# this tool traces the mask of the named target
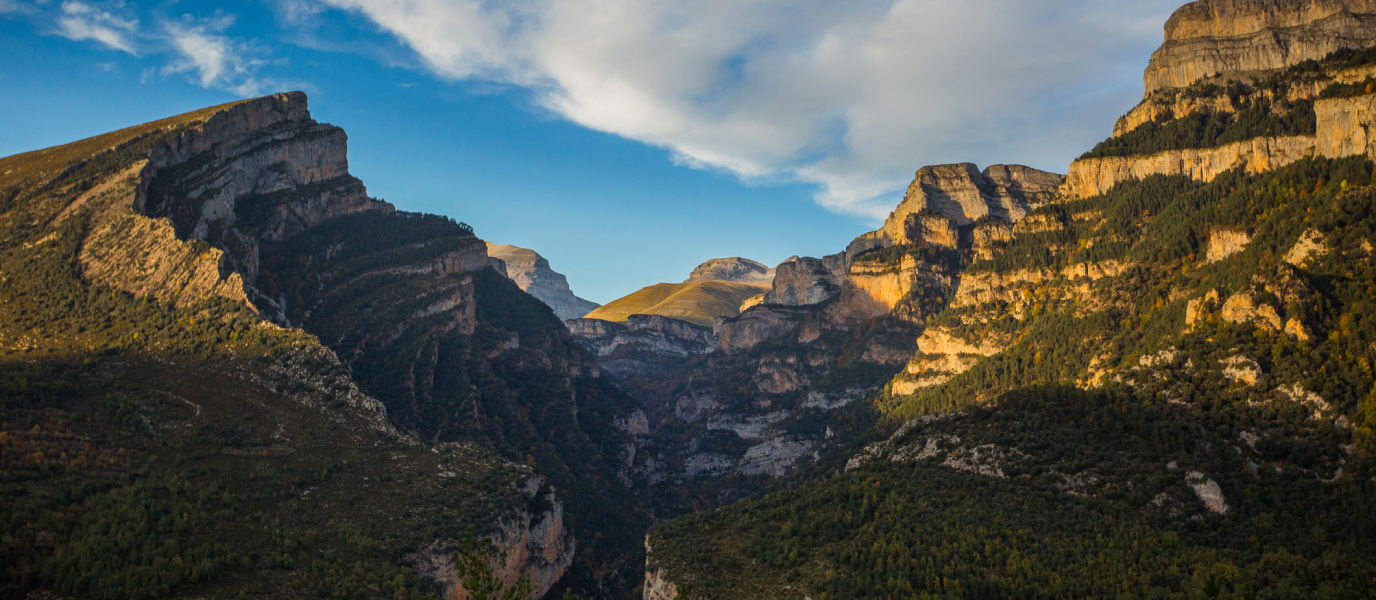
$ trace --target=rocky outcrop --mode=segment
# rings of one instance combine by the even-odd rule
[[[806,306],[820,303],[836,295],[841,289],[841,281],[836,272],[840,261],[830,257],[823,259],[794,256],[777,266],[772,289],[764,296],[763,303],[786,306]]]
[[[1288,2],[1281,0],[1200,0],[1186,5],[1177,10],[1165,24],[1165,44],[1153,54],[1144,76],[1144,84],[1148,93],[1161,88],[1186,86],[1203,78],[1224,74],[1281,69],[1304,61],[1321,59],[1338,50],[1364,48],[1376,43],[1376,3],[1371,0],[1308,0],[1304,2]]]
[[[661,568],[646,572],[643,596],[643,600],[677,600],[678,596],[676,585],[668,579],[668,574]]]
[[[1120,137],[1147,123],[1166,121],[1198,112],[1229,114],[1236,113],[1251,104],[1262,103],[1273,105],[1279,102],[1290,102],[1316,99],[1322,91],[1335,80],[1343,81],[1351,77],[1351,72],[1339,71],[1331,79],[1326,76],[1321,76],[1311,80],[1294,81],[1279,90],[1260,87],[1248,87],[1241,93],[1202,94],[1191,88],[1166,88],[1153,91],[1137,106],[1115,122],[1113,137]],[[1367,69],[1353,69],[1361,72],[1365,73]]]
[[[1363,154],[1370,156],[1376,156],[1373,152],[1376,148],[1376,137],[1371,130],[1376,123],[1376,95],[1364,95],[1351,98],[1320,101],[1315,104],[1317,131],[1316,151],[1319,155],[1334,158]]]
[[[1082,159],[1071,164],[1064,188],[1065,195],[1074,198],[1083,198],[1102,194],[1121,182],[1156,175],[1186,176],[1197,181],[1209,182],[1223,172],[1240,167],[1253,174],[1274,169],[1313,155],[1315,148],[1315,138],[1299,136],[1275,138],[1259,138],[1215,148],[1172,150],[1145,156],[1113,157]]]
[[[577,319],[564,322],[577,342],[598,357],[602,368],[613,375],[623,379],[634,377],[668,377],[671,372],[683,368],[690,358],[710,353],[718,347],[711,329],[686,322],[655,315],[631,315],[624,324],[594,319]]]
[[[723,281],[772,285],[775,274],[775,270],[755,261],[738,257],[711,259],[701,264],[692,271],[686,282],[705,281]]]
[[[941,235],[945,229],[924,221],[921,217],[938,217],[948,220],[955,227],[967,225],[986,217],[1008,222],[1020,220],[1031,209],[1053,198],[1063,176],[1018,165],[994,165],[981,172],[971,163],[923,167],[918,171],[904,199],[886,220],[882,229],[857,239],[847,251],[853,254],[872,247],[911,243],[926,239],[929,234]]]
[[[1252,295],[1245,293],[1240,293],[1227,298],[1222,307],[1221,318],[1225,321],[1237,324],[1248,324],[1274,331],[1282,330],[1282,318],[1276,309],[1268,304],[1254,302]]]
[[[540,512],[533,515],[525,510],[518,510],[515,515],[502,521],[490,535],[492,542],[505,556],[505,565],[494,564],[495,574],[510,587],[523,575],[530,577],[532,599],[542,598],[570,567],[576,554],[576,542],[572,534],[565,528],[563,506],[551,491],[542,502],[547,506]],[[411,558],[420,575],[438,583],[443,587],[445,600],[466,598],[470,595],[463,587],[455,568],[453,557],[459,546],[451,541],[434,543]],[[531,476],[522,492],[532,498],[542,490],[541,478]]]
[[[368,198],[363,183],[348,173],[347,136],[342,129],[311,120],[304,93],[294,92],[264,97],[232,106],[152,150],[132,206],[141,214],[169,219],[178,239],[203,240],[225,251],[229,268],[241,274],[252,302],[277,304],[256,294],[261,244],[279,242],[320,223],[363,212],[394,212],[392,205]]]
[[[224,252],[206,244],[192,244],[180,240],[168,220],[147,218],[130,210],[136,191],[137,175],[146,164],[141,161],[128,171],[115,176],[85,194],[72,205],[92,209],[90,234],[80,251],[79,258],[84,276],[96,283],[142,296],[149,296],[184,307],[214,296],[248,303],[243,279],[233,271]]]
[[[601,305],[578,297],[572,292],[565,276],[552,270],[548,261],[535,251],[510,245],[496,245],[486,242],[487,252],[490,257],[502,261],[505,275],[512,280],[522,289],[552,308],[561,320],[579,319],[596,309]]]
[[[1310,260],[1327,252],[1327,246],[1322,235],[1317,230],[1311,229],[1305,232],[1292,248],[1288,251],[1284,257],[1285,262],[1295,266],[1302,267],[1306,266]]]
[[[1251,236],[1245,232],[1223,229],[1216,229],[1210,232],[1206,254],[1206,263],[1212,263],[1217,262],[1242,251],[1251,240]]]
[[[733,319],[718,319],[713,328],[718,347],[725,352],[730,353],[747,350],[762,342],[780,337],[796,331],[810,311],[802,307],[775,306],[763,305],[752,308]]]

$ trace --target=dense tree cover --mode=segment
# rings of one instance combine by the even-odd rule
[[[547,497],[526,498],[516,488],[531,472],[473,444],[419,445],[386,431],[349,387],[348,370],[322,355],[310,334],[268,325],[246,305],[216,298],[184,308],[89,283],[83,278],[78,257],[91,217],[68,206],[102,179],[125,171],[176,128],[132,139],[91,157],[62,147],[37,158],[71,155],[71,165],[54,174],[44,162],[23,182],[6,179],[0,198],[0,503],[0,597],[48,592],[85,598],[223,597],[432,598],[441,590],[412,571],[408,556],[436,540],[457,540],[467,528],[486,529],[520,509],[534,514],[549,508]],[[471,229],[448,220],[403,213],[377,229],[382,242],[407,239],[407,227],[435,239],[433,256],[472,238]],[[425,260],[404,251],[388,260]],[[17,157],[5,163],[21,171],[27,163]]]
[[[1206,185],[1164,176],[1125,183],[1102,196],[1042,207],[1028,217],[1050,226],[1016,236],[970,267],[965,278],[1038,271],[1045,275],[1011,287],[1009,299],[947,309],[927,322],[968,340],[999,340],[1008,347],[944,383],[905,398],[883,392],[875,403],[885,433],[912,423],[892,444],[946,449],[930,458],[902,463],[880,457],[852,471],[841,470],[854,445],[778,487],[769,496],[662,524],[653,531],[651,558],[688,598],[1033,597],[1364,597],[1372,594],[1373,463],[1376,422],[1376,316],[1376,269],[1370,261],[1376,229],[1371,161],[1358,158],[1304,160],[1269,173],[1228,172]],[[1221,302],[1240,292],[1303,328],[1303,336],[1222,319]],[[1229,509],[1221,515],[1206,511],[1187,477],[1192,471],[1219,485]],[[1245,235],[1251,240],[1226,259],[1208,261],[1210,235],[1221,229]],[[970,462],[948,461],[955,449],[991,451],[985,474],[970,473]],[[1284,257],[1305,236],[1325,247],[1298,266]],[[1254,381],[1225,373],[1225,365],[1249,365]],[[1198,310],[1194,327],[1185,324],[1186,305],[1193,300]],[[1107,275],[1085,278],[1086,266],[1109,267]],[[1220,295],[1218,303],[1201,299],[1211,289]]]
[[[974,408],[967,415],[910,432],[910,438],[939,433],[962,435],[972,444],[991,443],[1017,448],[1033,457],[1001,479],[955,471],[934,460],[911,462],[878,460],[820,483],[661,524],[652,533],[653,567],[665,567],[685,598],[897,598],[1252,597],[1256,598],[1355,597],[1371,592],[1373,536],[1376,532],[1376,488],[1360,478],[1325,484],[1297,469],[1250,471],[1225,432],[1203,428],[1187,409],[1166,403],[1144,403],[1132,393],[1048,387],[1029,389],[1002,397],[995,408]],[[1226,516],[1204,512],[1186,489],[1181,497],[1200,517],[1173,516],[1152,498],[1180,489],[1186,477],[1166,464],[1172,460],[1205,472],[1225,490],[1230,508]],[[1091,472],[1105,490],[1067,493],[1065,476]]]
[[[1316,120],[1312,100],[1270,102],[1260,97],[1247,101],[1237,112],[1198,111],[1169,120],[1148,122],[1121,136],[1105,140],[1079,158],[1084,159],[1146,155],[1172,150],[1211,148],[1261,137],[1314,136],[1316,129]]]

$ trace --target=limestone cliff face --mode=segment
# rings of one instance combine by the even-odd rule
[[[1241,167],[1252,173],[1275,169],[1304,158],[1316,155],[1331,158],[1370,153],[1376,146],[1369,132],[1376,123],[1376,95],[1315,101],[1316,137],[1298,136],[1254,139],[1214,148],[1174,150],[1143,156],[1096,158],[1080,160],[1073,162],[1061,192],[1067,197],[1080,198],[1101,194],[1120,182],[1156,175],[1182,175],[1206,183],[1227,170]]]
[[[1221,173],[1241,166],[1251,173],[1271,170],[1312,155],[1314,150],[1314,138],[1297,137],[1259,138],[1215,148],[1174,150],[1143,156],[1094,158],[1075,161],[1071,166],[1065,184],[1066,196],[1081,198],[1101,194],[1121,182],[1156,175],[1183,175],[1199,181],[1210,181]]]
[[[90,233],[79,254],[84,276],[94,282],[142,296],[149,296],[184,307],[214,296],[247,303],[243,278],[233,271],[224,252],[212,247],[187,243],[179,239],[168,220],[148,218],[131,211],[139,175],[146,163],[141,161],[131,169],[97,186],[77,200],[61,218],[73,213],[75,208],[87,208],[92,210]]]
[[[519,509],[515,515],[502,521],[491,535],[492,541],[506,556],[505,566],[497,569],[496,574],[508,585],[513,585],[523,574],[531,577],[531,599],[541,599],[570,567],[576,554],[576,542],[572,534],[565,527],[563,505],[550,491],[544,500],[545,508],[535,514]],[[451,542],[433,544],[411,558],[419,574],[442,585],[446,600],[463,600],[471,596],[461,583],[453,562],[453,555],[460,548]],[[532,476],[522,491],[530,498],[542,491],[541,478]]]
[[[204,240],[225,250],[235,270],[243,276],[247,285],[254,286],[259,272],[259,245],[264,241],[279,242],[314,225],[347,215],[370,211],[394,212],[392,205],[368,198],[363,183],[348,173],[346,133],[339,128],[311,120],[305,95],[297,91],[253,100],[220,112],[199,126],[152,150],[133,207],[146,216],[169,218],[179,238]]]
[[[1165,25],[1165,43],[1153,55],[1143,78],[1147,93],[1162,88],[1187,86],[1203,78],[1223,74],[1280,69],[1308,60],[1323,58],[1336,50],[1365,48],[1376,42],[1376,3],[1371,0],[1200,0],[1183,6],[1174,13]]]
[[[692,271],[686,282],[705,281],[725,281],[769,285],[773,282],[775,275],[775,269],[771,269],[756,261],[738,257],[711,259],[701,264]]]
[[[817,304],[830,298],[840,291],[840,282],[836,272],[841,267],[837,258],[820,259],[805,257],[793,257],[776,267],[772,290],[764,296],[763,303],[787,306],[800,306]]]
[[[1376,123],[1376,95],[1365,95],[1353,98],[1321,101],[1315,104],[1316,120],[1318,124],[1316,146],[1316,152],[1320,155],[1328,157],[1340,157],[1361,154],[1376,156],[1376,137],[1371,130]]]
[[[619,323],[595,319],[575,319],[564,322],[576,341],[598,357],[599,366],[618,378],[631,379],[639,377],[668,378],[672,372],[682,369],[691,358],[707,354],[716,349],[717,343],[711,329],[686,322],[656,315],[632,315],[625,323]]]
[[[994,165],[981,172],[971,163],[923,167],[918,171],[903,200],[889,216],[877,236],[885,241],[884,245],[909,243],[922,238],[922,226],[913,218],[920,215],[942,216],[957,226],[967,225],[986,216],[1010,222],[1018,221],[1032,208],[1052,198],[1061,182],[1061,176],[1018,165]]]
[[[578,319],[599,307],[599,304],[580,298],[573,294],[565,276],[552,270],[548,261],[535,251],[510,245],[496,245],[486,242],[487,252],[490,257],[500,260],[504,265],[505,275],[511,279],[523,290],[550,306],[561,320]]]

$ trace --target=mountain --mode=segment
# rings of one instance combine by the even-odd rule
[[[722,259],[713,259],[705,262],[693,270],[686,282],[709,281],[724,281],[768,285],[772,282],[775,270],[755,261],[738,257]]]
[[[288,93],[219,106],[61,146],[0,159],[0,451],[0,490],[7,513],[0,534],[0,586],[6,596],[53,593],[73,597],[231,596],[418,597],[459,593],[451,557],[465,531],[490,536],[509,557],[503,576],[530,575],[537,595],[571,586],[587,597],[622,596],[639,585],[647,504],[621,483],[633,437],[623,429],[639,406],[607,379],[550,309],[491,268],[485,245],[468,226],[444,217],[403,212],[376,198],[348,170],[345,132],[311,120],[304,93]]]
[[[1063,185],[1048,174],[1025,172],[1020,199],[969,164],[924,168],[883,229],[859,238],[842,254],[781,265],[765,303],[716,324],[716,342],[673,390],[681,414],[648,418],[650,452],[716,453],[715,479],[689,486],[688,508],[651,530],[644,598],[1179,597],[1364,597],[1376,579],[1376,486],[1374,482],[1376,322],[1371,320],[1376,274],[1371,267],[1376,196],[1370,147],[1373,58],[1358,2],[1195,2],[1178,11],[1148,72],[1148,96],[1105,141],[1073,165]],[[800,403],[817,370],[837,368],[856,353],[818,356],[814,345],[831,331],[836,345],[900,321],[918,332],[915,347],[892,376],[862,389],[831,415]],[[781,448],[807,443],[777,480],[751,489],[712,424]],[[1296,54],[1248,65],[1249,73],[1151,86],[1152,71],[1171,59],[1181,73],[1214,74],[1233,47],[1244,57],[1276,41]],[[857,326],[855,319],[885,307],[879,285],[859,283],[870,273],[888,273],[905,293],[884,318]],[[808,438],[801,421],[826,426],[823,436]],[[792,396],[762,393],[780,381]],[[724,377],[707,387],[709,365]],[[1356,44],[1328,49],[1332,38]]]
[[[1143,77],[1148,95],[1163,88],[1184,88],[1202,80],[1224,81],[1243,78],[1250,72],[1278,70],[1312,60],[1321,60],[1337,52],[1363,49],[1376,44],[1376,3],[1369,0],[1311,0],[1303,2],[1280,0],[1198,0],[1176,10],[1165,25],[1165,42],[1153,55]]]
[[[774,270],[752,260],[736,257],[724,259],[712,259],[696,267],[685,282],[678,284],[663,283],[644,288],[587,314],[584,318],[612,322],[624,322],[633,315],[656,315],[709,327],[717,317],[734,317],[740,313],[747,301],[768,291],[774,276]]]
[[[520,288],[551,307],[561,321],[580,318],[601,306],[576,296],[570,290],[566,277],[552,270],[547,260],[534,251],[509,245],[496,245],[487,242],[487,250],[489,258],[501,261],[499,270],[515,282]]]

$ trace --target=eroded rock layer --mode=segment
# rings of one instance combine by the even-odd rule
[[[1170,87],[1185,87],[1201,79],[1223,74],[1280,69],[1308,60],[1319,60],[1338,50],[1365,48],[1376,41],[1376,3],[1369,0],[1326,0],[1299,2],[1284,0],[1202,0],[1185,5],[1176,11],[1165,25],[1165,43],[1153,55],[1143,78],[1147,92]]]

